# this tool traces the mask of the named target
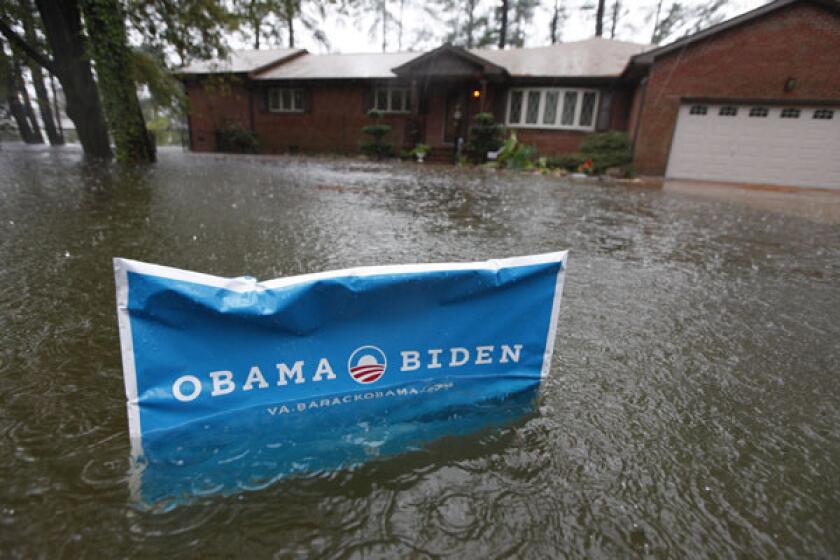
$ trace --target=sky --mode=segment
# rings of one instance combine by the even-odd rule
[[[329,48],[320,45],[299,22],[296,27],[297,45],[315,53],[330,52],[380,52],[382,45],[381,27],[376,24],[376,16],[371,14],[360,18],[330,16],[320,24],[330,42]],[[388,36],[388,51],[407,50],[423,50],[439,46],[446,31],[444,23],[430,16],[420,8],[417,1],[405,0],[403,11],[403,25],[402,48],[398,48],[398,33],[396,24],[391,24]],[[623,4],[615,38],[640,43],[649,43],[654,26],[654,15],[658,0],[621,0]],[[568,16],[562,28],[561,41],[583,40],[594,35],[594,9],[582,10],[582,6],[594,4],[596,0],[558,0],[567,10]],[[549,44],[549,28],[554,0],[542,0],[542,5],[537,10],[526,40],[526,46],[540,46]],[[728,18],[763,5],[767,0],[730,0],[724,10]],[[250,41],[242,37],[232,37],[233,48],[250,48]],[[607,13],[605,19],[605,34],[609,36],[609,15],[613,0],[607,0]],[[684,6],[695,6],[709,0],[680,0]],[[399,9],[399,0],[389,0],[391,9],[395,14]],[[666,12],[674,0],[663,0],[662,12]],[[481,0],[482,5],[491,6],[497,3],[491,0]],[[269,42],[269,46],[286,46],[282,44]]]

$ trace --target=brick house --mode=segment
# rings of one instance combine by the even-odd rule
[[[397,147],[409,148],[422,141],[447,158],[460,138],[465,138],[472,115],[487,110],[545,156],[573,152],[588,134],[609,130],[627,131],[634,144],[634,164],[639,173],[676,178],[840,188],[840,3],[836,0],[779,0],[660,48],[599,38],[544,47],[501,50],[460,48],[447,45],[425,53],[335,54],[317,55],[294,49],[234,52],[228,60],[196,63],[179,71],[190,101],[190,147],[197,151],[215,151],[217,130],[234,124],[257,133],[262,151],[269,153],[304,151],[358,152],[368,109],[379,108],[393,127],[390,139]]]

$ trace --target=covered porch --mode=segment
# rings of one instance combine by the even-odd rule
[[[474,115],[480,112],[492,112],[498,120],[503,119],[506,85],[511,77],[505,69],[461,48],[445,45],[393,69],[400,80],[409,84],[410,98],[410,109],[406,129],[406,143],[411,146],[421,143],[430,145],[432,160],[451,161],[455,157],[459,147],[467,143],[470,124]]]

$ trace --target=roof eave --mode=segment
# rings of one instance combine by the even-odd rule
[[[297,49],[292,52],[284,56],[256,68],[247,73],[249,78],[253,79],[257,79],[258,75],[271,70],[281,65],[308,53],[308,49]]]
[[[448,53],[482,67],[482,72],[489,76],[505,78],[510,76],[507,69],[479,56],[472,53],[463,48],[454,46],[449,44],[445,44],[391,69],[391,71],[399,77],[402,77],[410,72],[410,67],[426,62],[443,54]]]
[[[676,50],[706,39],[725,31],[747,24],[753,20],[800,2],[807,2],[819,5],[831,11],[840,12],[840,2],[836,0],[776,0],[774,1],[685,37],[676,40],[668,44],[639,54],[631,57],[631,62],[635,61],[644,64],[652,64],[657,58],[668,54]]]

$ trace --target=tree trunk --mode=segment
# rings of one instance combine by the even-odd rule
[[[53,109],[56,125],[57,123],[57,132],[61,144],[65,143],[61,112],[59,106],[59,102],[55,85],[55,78],[53,74],[50,74],[50,83],[53,101]]]
[[[621,9],[620,0],[615,0],[612,9],[612,14],[611,31],[610,38],[613,39],[615,38],[615,34],[620,11]]]
[[[18,128],[18,132],[23,142],[28,143],[34,143],[34,137],[24,110],[17,93],[16,89],[10,87],[8,91],[7,102],[8,100],[9,110]]]
[[[555,0],[554,4],[553,15],[550,24],[550,36],[551,44],[556,44],[557,40],[557,33],[559,21],[559,11],[558,0]]]
[[[469,49],[473,47],[473,37],[475,24],[474,19],[475,6],[476,2],[475,0],[468,0],[467,5],[468,11],[467,18],[466,41],[466,47]]]
[[[28,65],[34,88],[36,93],[36,97],[40,115],[48,138],[51,145],[62,145],[64,142],[63,137],[58,133],[53,117],[41,67],[30,58],[27,58]],[[38,41],[32,17],[32,6],[29,0],[24,0],[22,3],[23,9],[21,13],[25,39],[33,46],[38,44]]]
[[[596,17],[596,33],[595,33],[597,37],[602,37],[603,33],[603,23],[605,8],[605,0],[598,0],[598,3]]]
[[[96,66],[99,88],[101,92],[106,114],[115,140],[117,161],[143,163],[155,161],[155,147],[151,136],[148,132],[137,95],[137,87],[130,70],[133,64],[132,55],[127,42],[124,15],[117,0],[82,0],[82,8]]]
[[[55,74],[61,83],[65,95],[67,116],[73,121],[86,157],[108,159],[112,157],[107,128],[96,84],[94,81],[87,53],[87,41],[82,33],[81,16],[78,3],[73,0],[35,0],[44,25],[44,29],[54,57]]]
[[[387,52],[387,0],[381,0],[381,6],[382,10],[381,14],[382,28],[382,52]]]
[[[32,139],[32,132],[24,110],[19,98],[13,71],[12,64],[5,52],[2,42],[0,42],[0,74],[0,83],[6,83],[6,99],[9,111],[16,124],[21,140],[26,143],[31,143]]]
[[[400,52],[402,51],[403,25],[403,18],[404,6],[405,0],[400,0],[399,16],[398,29],[398,46],[397,51]]]
[[[51,145],[60,145],[64,144],[63,138],[58,132],[52,113],[49,98],[41,69],[37,64],[30,62],[29,66],[34,88],[36,92],[36,97],[40,115],[48,138]]]
[[[658,36],[661,11],[662,4],[662,0],[659,0],[657,4],[654,26],[651,39],[651,44],[657,45],[659,44],[659,40]]]
[[[41,132],[39,123],[33,109],[29,93],[22,75],[20,59],[13,59],[14,85],[15,88],[21,96],[24,113],[29,123],[29,127],[31,130],[31,139],[29,143],[38,144],[43,144],[44,140]]]
[[[294,48],[295,44],[294,27],[294,21],[297,12],[296,9],[295,0],[284,0],[284,11],[286,16],[286,20],[288,35],[288,44],[289,48]]]
[[[501,13],[499,33],[499,43],[498,45],[499,49],[504,49],[506,45],[507,37],[508,18],[509,6],[509,0],[501,0]]]

